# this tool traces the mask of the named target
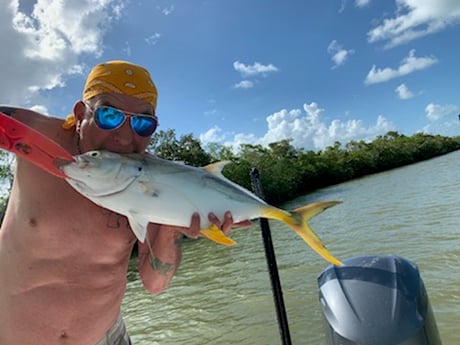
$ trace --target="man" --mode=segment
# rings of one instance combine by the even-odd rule
[[[73,190],[64,180],[57,178],[18,157],[9,203],[0,232],[0,344],[43,345],[69,344],[74,345],[131,344],[120,314],[120,307],[126,288],[126,273],[130,255],[136,239],[124,217],[96,205]],[[0,107],[1,111],[36,129],[61,145],[73,155],[97,149],[107,150],[121,153],[144,152],[157,125],[156,111],[157,91],[148,71],[142,67],[125,61],[111,61],[95,67],[89,75],[84,88],[82,101],[76,102],[72,115],[65,120],[46,116],[25,109]],[[180,241],[183,235],[197,238],[200,228],[198,215],[193,215],[190,229],[157,224],[149,224],[147,241],[138,244],[138,269],[145,288],[153,294],[159,293],[167,287],[178,267],[181,257]],[[233,224],[231,215],[228,211],[222,224],[212,213],[209,218],[227,234]]]

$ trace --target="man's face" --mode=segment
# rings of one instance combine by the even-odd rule
[[[85,103],[89,104],[83,110],[85,113],[80,126],[80,147],[82,152],[93,150],[105,150],[120,153],[140,153],[144,152],[150,141],[150,137],[144,137],[137,134],[131,127],[130,120],[126,121],[118,128],[111,130],[106,130],[99,128],[94,119],[94,111],[101,106],[108,106],[132,113],[145,114],[154,114],[154,110],[150,104],[142,100],[132,96],[122,94],[106,93],[95,97]]]

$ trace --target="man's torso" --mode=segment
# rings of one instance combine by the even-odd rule
[[[47,173],[24,161],[19,161],[8,209],[0,233],[0,344],[46,345],[63,344],[87,345],[97,342],[116,320],[125,290],[126,271],[130,254],[135,238],[129,229],[125,218],[97,206],[77,193],[63,180],[59,181]],[[74,154],[73,133],[67,133],[56,127],[47,134]]]

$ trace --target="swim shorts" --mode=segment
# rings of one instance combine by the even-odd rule
[[[96,345],[132,345],[129,337],[127,331],[126,326],[121,315],[121,313],[111,328],[107,332],[102,339],[97,342]]]

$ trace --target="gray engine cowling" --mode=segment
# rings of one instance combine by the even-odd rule
[[[441,345],[441,341],[425,287],[416,265],[403,258],[395,256],[363,256],[345,260],[343,267],[329,266],[318,276],[319,297],[326,330],[327,345]]]

